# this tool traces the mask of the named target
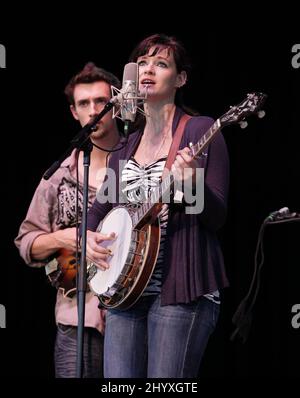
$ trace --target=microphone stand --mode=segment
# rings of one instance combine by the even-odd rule
[[[90,155],[93,146],[89,137],[97,123],[105,114],[111,110],[114,105],[113,101],[106,103],[106,104],[101,112],[90,122],[82,128],[76,136],[72,139],[70,147],[65,152],[45,173],[43,177],[44,179],[48,180],[60,166],[63,161],[70,155],[74,148],[80,149],[84,151],[83,164],[84,168],[83,185],[83,200],[82,223],[82,239],[80,264],[77,281],[77,295],[78,317],[77,342],[76,373],[76,378],[82,378],[83,374],[83,365],[84,328],[85,310],[86,282],[86,248],[87,226],[88,196],[88,184],[90,160]]]
[[[88,202],[88,182],[89,176],[90,156],[93,146],[89,138],[82,147],[84,153],[83,160],[84,173],[83,180],[83,199],[82,222],[82,242],[80,264],[77,281],[77,295],[78,317],[77,340],[76,372],[76,378],[83,378],[83,365],[82,367],[83,359],[84,333],[85,305],[85,300],[87,288],[86,279],[87,268],[86,257],[87,220]]]

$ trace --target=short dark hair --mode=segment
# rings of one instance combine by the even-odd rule
[[[88,62],[81,71],[71,78],[69,82],[65,88],[64,92],[70,104],[74,106],[74,92],[75,86],[79,84],[92,83],[100,81],[103,81],[120,89],[121,85],[119,80],[116,76],[102,68],[98,67],[92,62]]]
[[[150,55],[154,56],[162,49],[172,50],[178,74],[179,73],[186,70],[187,74],[190,72],[191,66],[189,58],[185,49],[183,45],[177,38],[163,34],[155,34],[146,38],[139,43],[132,52],[130,57],[130,61],[135,62],[137,61],[138,57],[148,54],[149,50],[154,46],[154,52]]]

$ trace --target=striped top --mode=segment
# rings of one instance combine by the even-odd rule
[[[153,189],[158,186],[164,167],[166,161],[166,157],[160,159],[144,166],[140,165],[132,156],[127,162],[122,172],[122,183],[127,184],[123,190],[123,193],[127,198],[133,207],[137,207],[146,201]],[[162,269],[164,249],[168,216],[168,205],[164,205],[159,215],[160,222],[161,236],[159,252],[156,264],[151,278],[147,286],[144,291],[143,295],[156,294],[160,293],[162,280]]]

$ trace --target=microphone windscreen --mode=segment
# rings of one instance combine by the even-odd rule
[[[138,64],[132,62],[125,65],[123,75],[123,83],[128,80],[136,82],[138,81]]]
[[[120,110],[121,116],[122,121],[128,121],[133,122],[135,121],[137,105],[137,101],[136,99],[138,91],[138,64],[132,62],[125,65],[124,69],[122,87],[121,91],[122,95],[122,101],[120,105],[121,111]]]

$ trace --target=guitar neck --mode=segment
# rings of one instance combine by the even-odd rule
[[[190,151],[193,158],[200,154],[201,155],[206,148],[214,137],[216,133],[220,130],[221,124],[220,119],[217,119],[213,124],[201,138],[196,144],[190,147]]]
[[[166,195],[170,193],[174,185],[174,178],[172,174],[168,173],[161,183],[152,191],[147,201],[141,205],[133,215],[133,222],[134,226],[136,226],[145,220],[150,216],[153,216],[154,209],[158,204],[162,202],[162,198]],[[215,135],[220,129],[221,125],[220,119],[217,119],[213,124],[195,145],[190,146],[190,155],[194,158],[198,155],[203,153]]]

